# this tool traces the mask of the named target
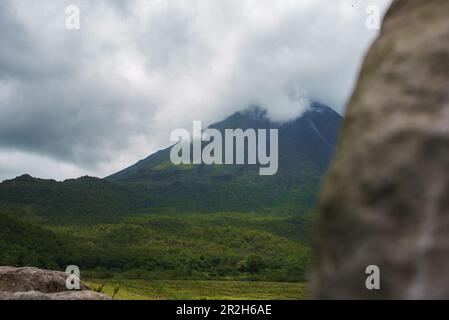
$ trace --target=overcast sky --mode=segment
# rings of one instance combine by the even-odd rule
[[[0,0],[0,180],[27,173],[42,178],[66,179],[85,175],[104,176],[124,168],[169,144],[170,130],[177,128],[190,128],[193,120],[202,120],[204,127],[234,112],[256,104],[266,108],[270,117],[276,120],[287,120],[302,114],[308,100],[319,100],[343,114],[345,104],[350,95],[364,55],[379,32],[365,27],[367,5],[378,5],[383,15],[391,0],[138,0],[71,1],[51,0]],[[78,5],[81,15],[80,30],[67,30],[65,9],[70,4]]]

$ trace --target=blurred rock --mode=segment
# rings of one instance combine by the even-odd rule
[[[449,298],[449,206],[449,0],[399,0],[394,2],[386,16],[381,34],[367,56],[354,94],[350,102],[342,127],[337,152],[322,191],[317,222],[315,245],[315,264],[312,282],[312,294],[314,298],[335,299],[382,298],[413,299]],[[365,267],[376,264],[380,269],[380,290],[367,290],[365,286]]]

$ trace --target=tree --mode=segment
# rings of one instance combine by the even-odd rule
[[[252,273],[256,273],[260,271],[264,266],[264,260],[260,255],[252,254],[247,259],[246,265],[247,269],[248,272]]]

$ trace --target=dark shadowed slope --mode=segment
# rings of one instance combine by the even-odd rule
[[[224,120],[209,126],[220,130],[241,128],[266,129],[274,128],[279,129],[279,170],[275,176],[259,176],[259,165],[186,165],[174,166],[169,159],[170,148],[159,151],[123,170],[106,178],[106,180],[125,183],[142,183],[150,188],[156,202],[165,207],[171,206],[210,211],[232,210],[255,211],[264,208],[282,208],[289,211],[293,210],[311,208],[314,204],[320,181],[326,170],[333,153],[341,117],[329,107],[316,103],[311,108],[295,120],[285,123],[275,123],[267,119],[265,111],[258,108],[252,108],[245,111],[236,113]]]
[[[132,213],[169,212],[215,212],[222,211],[261,212],[266,211],[294,213],[309,212],[314,205],[320,182],[332,156],[341,117],[329,107],[315,103],[312,108],[295,120],[282,124],[270,122],[262,109],[254,108],[239,112],[211,126],[220,130],[227,128],[279,129],[279,168],[277,174],[272,176],[259,176],[259,165],[186,165],[176,166],[172,164],[169,157],[170,149],[161,150],[130,167],[104,179],[85,177],[58,182],[53,180],[36,179],[27,175],[0,183],[0,210],[11,213],[18,211],[40,216],[61,217],[73,217],[76,221],[80,219],[89,220]]]

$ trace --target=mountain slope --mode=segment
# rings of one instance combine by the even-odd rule
[[[41,227],[36,225],[21,221],[15,217],[0,213],[0,265],[18,266],[31,265],[50,268],[57,268],[69,264],[71,260],[73,245],[68,237],[63,237]]]
[[[311,108],[295,120],[285,123],[275,123],[267,119],[265,111],[255,108],[236,113],[224,120],[209,126],[222,131],[226,128],[234,129],[239,128],[270,129],[275,128],[279,130],[279,168],[277,174],[272,176],[259,176],[259,165],[173,165],[170,161],[170,148],[162,150],[117,173],[105,178],[110,181],[129,184],[134,183],[145,184],[149,189],[155,202],[162,207],[177,207],[189,210],[210,211],[235,210],[240,211],[254,211],[266,208],[282,208],[288,211],[311,208],[315,202],[320,181],[327,168],[335,146],[341,116],[328,107],[314,102]]]
[[[174,166],[169,159],[170,148],[160,151],[130,167],[105,179],[86,177],[61,182],[34,178],[26,175],[0,183],[0,264],[25,265],[56,268],[75,263],[90,277],[111,277],[115,272],[128,279],[222,279],[286,281],[305,281],[310,260],[309,244],[313,220],[313,208],[321,179],[331,158],[341,117],[325,105],[314,104],[311,109],[295,120],[281,124],[269,121],[262,110],[256,108],[237,113],[211,126],[220,130],[227,128],[279,129],[279,170],[275,176],[259,176],[259,165],[190,165]]]
[[[259,176],[259,165],[173,165],[169,159],[170,148],[157,152],[132,166],[104,179],[85,177],[58,182],[53,180],[36,179],[26,175],[0,183],[0,212],[13,213],[17,212],[64,221],[95,221],[99,219],[112,218],[134,213],[205,212],[235,211],[240,212],[281,212],[294,213],[309,212],[314,206],[321,179],[327,168],[336,142],[338,129],[341,117],[329,107],[315,103],[312,108],[296,119],[286,123],[274,123],[267,119],[263,110],[256,108],[236,113],[226,119],[211,126],[220,130],[227,128],[279,129],[279,168],[277,174],[270,176]]]

